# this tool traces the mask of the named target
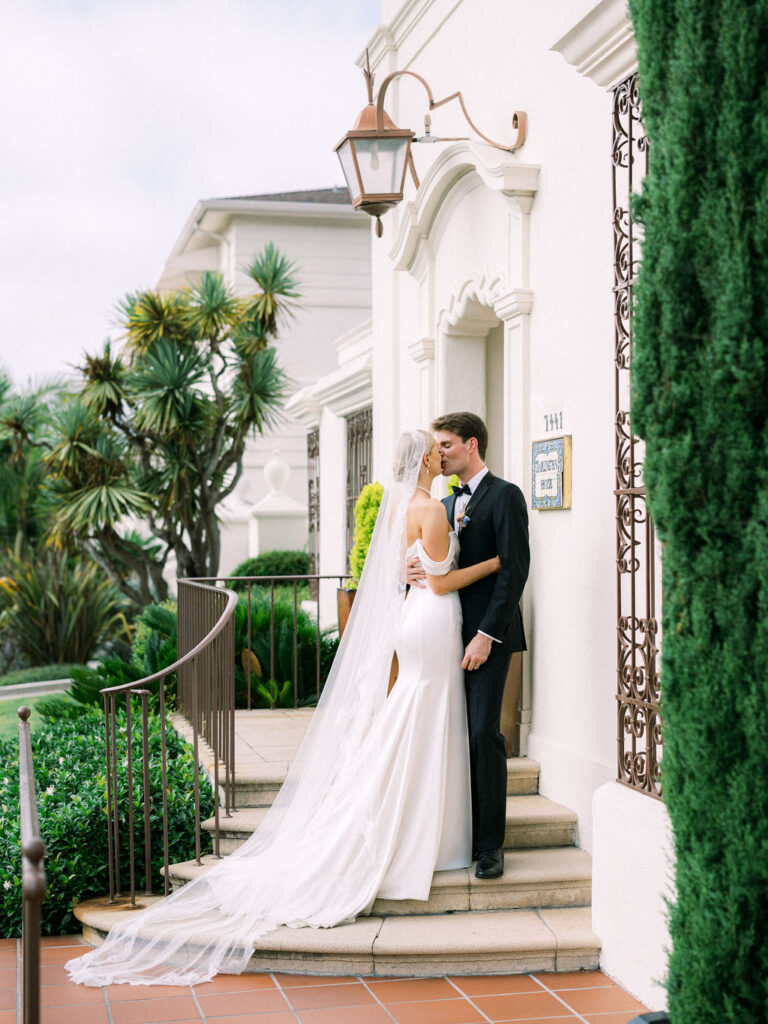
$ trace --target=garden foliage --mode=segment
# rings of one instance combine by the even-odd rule
[[[21,558],[7,551],[5,557],[5,574],[0,576],[0,627],[11,636],[20,653],[30,666],[64,662],[84,663],[91,658],[105,640],[120,636],[128,638],[128,625],[123,609],[125,600],[96,563],[76,556],[70,557],[59,551],[49,550],[34,558]]]
[[[32,735],[32,742],[41,833],[47,852],[48,893],[42,905],[42,934],[66,934],[80,929],[72,913],[73,904],[85,899],[102,896],[108,892],[108,883],[103,715],[95,709],[76,718],[37,726]],[[14,740],[0,743],[0,923],[0,937],[19,936],[21,926],[18,765],[18,742]],[[190,859],[195,856],[193,787],[195,767],[191,750],[169,725],[167,729],[169,853],[171,863]],[[162,824],[160,742],[160,719],[152,714],[149,725],[153,889],[162,893]],[[143,826],[140,762],[134,758],[134,813],[137,860],[137,889],[144,889]],[[121,883],[124,893],[129,887],[127,807],[124,802],[120,819],[121,851]],[[126,749],[125,714],[118,717],[118,791],[127,793],[125,758]],[[213,797],[208,783],[201,777],[201,819],[213,815]],[[141,750],[140,716],[133,716],[134,755]]]
[[[768,510],[768,78],[768,3],[762,0],[630,0],[639,53],[641,97],[650,145],[650,169],[638,211],[645,233],[633,333],[633,426],[647,442],[645,473],[650,508],[664,544],[663,689],[664,740],[663,785],[674,832],[677,892],[670,919],[672,946],[668,982],[669,1012],[673,1024],[750,1024],[768,1019]]]
[[[352,548],[349,556],[352,579],[347,585],[348,589],[356,589],[359,583],[383,495],[383,488],[381,484],[374,482],[363,487],[354,507],[354,518],[355,524]]]
[[[251,679],[251,707],[293,706],[296,693],[300,704],[313,704],[317,697],[316,677],[318,640],[316,622],[299,607],[296,613],[297,661],[298,672],[294,673],[294,605],[292,597],[276,596],[273,608],[268,590],[254,588],[251,597],[251,625],[249,646],[247,597],[241,597],[235,611],[235,707],[248,707],[248,666]],[[79,716],[82,706],[102,707],[101,689],[138,681],[174,663],[177,659],[176,635],[177,627],[176,602],[168,601],[161,606],[151,604],[137,619],[131,661],[107,657],[95,668],[72,668],[73,684],[67,696],[53,696],[38,706],[39,713],[48,720]],[[338,646],[338,638],[333,631],[319,631],[321,685],[325,682]],[[165,698],[168,707],[175,707],[175,672],[165,677]],[[157,708],[158,681],[147,686],[151,693],[150,706]]]
[[[248,559],[238,565],[232,573],[232,577],[249,576],[300,576],[309,574],[309,556],[305,551],[282,550],[272,550]]]
[[[139,608],[169,595],[163,571],[168,557],[174,553],[179,577],[216,576],[220,554],[219,504],[235,489],[243,470],[243,458],[248,438],[276,425],[288,380],[277,361],[275,343],[281,318],[289,313],[297,293],[294,265],[268,243],[246,269],[255,293],[238,297],[219,274],[205,271],[196,285],[170,292],[145,291],[128,295],[120,307],[125,343],[119,352],[107,341],[101,352],[85,356],[76,393],[61,403],[45,430],[29,404],[4,417],[0,406],[0,441],[44,451],[46,485],[51,495],[47,539],[65,550],[80,549],[103,567],[117,586]],[[130,528],[129,522],[141,523],[143,537]]]

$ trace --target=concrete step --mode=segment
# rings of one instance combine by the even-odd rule
[[[505,840],[505,849],[572,845],[575,840],[577,817],[574,812],[539,795],[507,796],[507,814]],[[219,816],[220,834],[220,854],[226,856],[247,840],[259,825],[267,811],[267,807],[250,807],[235,811],[227,818],[222,811]],[[213,835],[215,828],[215,819],[211,818],[202,823],[202,828]]]
[[[376,899],[371,912],[373,916],[423,915],[486,910],[508,910],[530,908],[557,908],[589,905],[591,900],[591,858],[589,854],[574,847],[555,848],[512,850],[505,853],[505,872],[499,879],[483,880],[474,877],[474,867],[435,873],[428,901]],[[174,890],[204,874],[219,861],[212,855],[206,855],[199,866],[194,860],[171,865],[170,880]]]
[[[252,761],[237,768],[235,780],[235,803],[238,808],[253,808],[270,806],[285,779],[289,762],[268,762],[256,763]],[[528,795],[537,793],[540,766],[537,762],[525,757],[507,759],[507,795]]]
[[[579,907],[538,910],[470,911],[466,913],[385,917],[374,915],[329,929],[281,928],[256,941],[247,970],[253,972],[283,972],[319,975],[360,975],[370,977],[423,977],[458,974],[526,973],[544,971],[568,971],[597,968],[599,959],[599,940],[592,930],[590,908]],[[126,903],[110,907],[104,899],[79,904],[74,912],[83,925],[83,937],[98,946],[114,923],[125,918]],[[138,898],[139,909],[157,898]],[[197,936],[204,943],[204,933]]]

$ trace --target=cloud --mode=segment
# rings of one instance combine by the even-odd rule
[[[83,348],[95,348],[110,328],[114,303],[127,291],[152,284],[195,202],[201,198],[333,185],[343,180],[332,150],[365,101],[362,77],[352,62],[378,23],[380,0],[346,3],[342,19],[335,4],[285,0],[85,0],[0,1],[0,120],[3,126],[3,158],[0,162],[0,217],[8,243],[0,256],[0,360],[20,381],[38,365],[47,371],[76,359]]]

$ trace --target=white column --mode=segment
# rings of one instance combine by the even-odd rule
[[[503,321],[504,329],[504,477],[518,485],[526,496],[526,504],[530,509],[530,477],[529,354],[529,332],[532,294],[529,289],[520,287],[498,298],[494,303],[494,312]],[[522,603],[523,622],[529,649],[522,661],[522,687],[520,711],[520,754],[526,754],[532,719],[532,652],[535,646],[533,642],[530,602],[524,591]]]

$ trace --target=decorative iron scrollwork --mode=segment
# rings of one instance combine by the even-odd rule
[[[308,531],[308,571],[311,576],[319,573],[320,532],[320,480],[319,457],[319,428],[314,428],[307,435]],[[313,601],[318,599],[318,581],[313,579],[310,583],[310,597]]]
[[[662,721],[660,712],[659,625],[656,614],[657,588],[654,528],[647,510],[643,472],[644,444],[632,434],[628,405],[631,356],[631,319],[633,291],[640,260],[640,233],[630,214],[631,198],[647,169],[648,142],[643,125],[637,74],[626,79],[614,90],[612,151],[613,187],[614,280],[615,443],[615,492],[616,506],[618,781],[657,798],[661,796]]]

